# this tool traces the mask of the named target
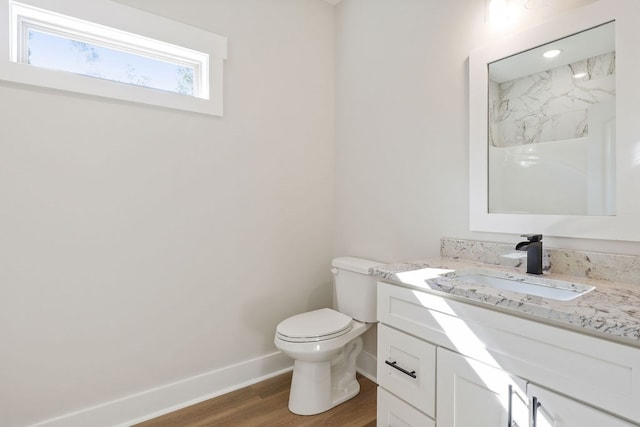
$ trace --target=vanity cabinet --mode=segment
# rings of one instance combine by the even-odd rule
[[[528,427],[537,413],[536,427],[615,427],[640,426],[640,349],[511,315],[426,292],[382,282],[378,286],[378,377],[379,389],[378,426],[421,426],[436,422],[439,427],[454,427],[506,425],[511,418],[513,427]],[[414,422],[402,417],[402,405],[408,405],[418,421]]]

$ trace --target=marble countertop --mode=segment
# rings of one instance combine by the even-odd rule
[[[631,284],[549,273],[545,272],[544,276],[526,275],[537,280],[547,281],[553,286],[551,279],[580,285],[595,286],[594,290],[569,301],[562,301],[484,286],[464,280],[464,277],[457,277],[451,272],[472,269],[480,269],[491,270],[499,274],[524,276],[524,272],[520,269],[449,258],[435,258],[428,260],[407,263],[383,265],[369,271],[371,275],[409,287],[430,292],[440,293],[458,300],[570,329],[640,347],[640,286]]]

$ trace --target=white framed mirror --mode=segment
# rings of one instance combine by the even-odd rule
[[[640,58],[635,41],[639,38],[640,4],[637,0],[601,0],[561,18],[472,52],[469,58],[470,204],[470,230],[475,231],[518,233],[533,232],[556,236],[617,240],[640,241]],[[553,48],[560,49],[566,57],[541,65],[538,59],[542,53]],[[589,66],[593,77],[587,84],[571,82]],[[575,97],[557,96],[553,105],[538,100],[556,95],[562,91]],[[512,93],[529,91],[530,97],[514,97]],[[592,90],[587,107],[581,98]]]

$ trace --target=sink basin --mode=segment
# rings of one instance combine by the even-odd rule
[[[564,301],[572,300],[593,290],[594,286],[583,285],[565,281],[514,274],[495,271],[477,269],[458,271],[445,276],[454,278],[480,285],[515,292],[542,297],[555,300]]]

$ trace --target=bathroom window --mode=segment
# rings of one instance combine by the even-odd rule
[[[56,10],[45,10],[30,4],[12,1],[2,6],[9,18],[8,61],[0,66],[0,78],[7,80],[108,97],[222,116],[222,62],[226,57],[226,38],[105,0],[88,2],[80,0],[57,0],[44,3],[64,10],[77,12],[82,18]],[[118,21],[141,32],[127,31],[117,28]],[[148,36],[149,33],[160,35],[162,39]],[[168,39],[175,39],[181,43],[174,43]],[[84,19],[87,15],[96,20]],[[116,25],[106,25],[99,21]]]
[[[189,61],[185,58],[177,58],[161,59],[150,53],[144,51],[131,53],[119,48],[110,48],[106,40],[92,40],[87,42],[88,37],[76,36],[64,31],[45,29],[25,24],[24,39],[18,42],[18,54],[17,61],[39,67],[62,71],[144,87],[169,91],[186,95],[207,99],[209,95],[205,77],[209,59],[202,53],[200,60]]]

